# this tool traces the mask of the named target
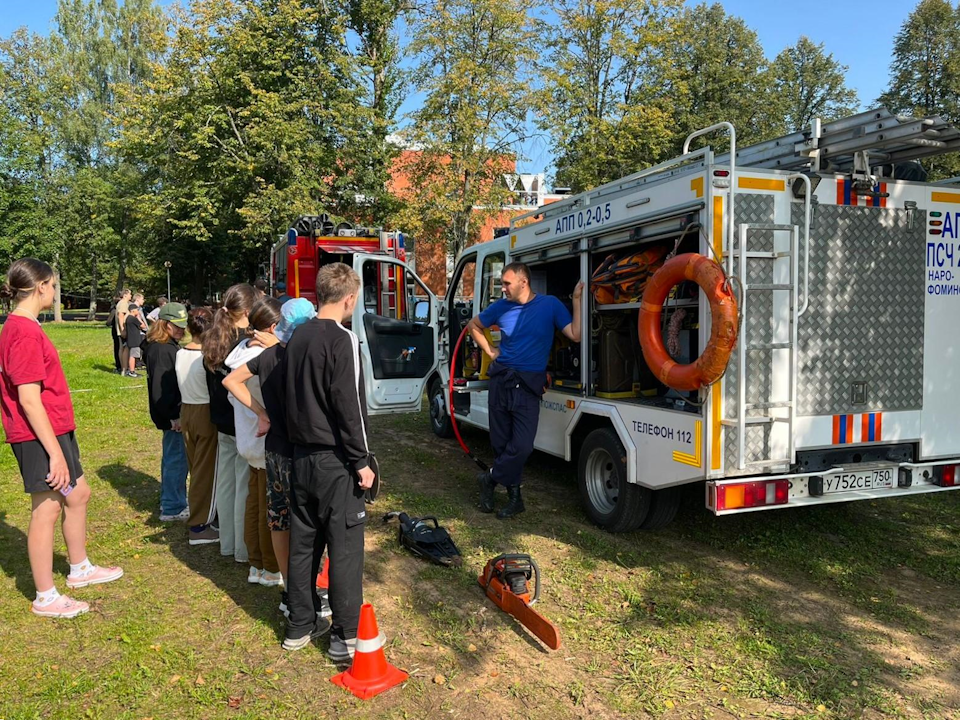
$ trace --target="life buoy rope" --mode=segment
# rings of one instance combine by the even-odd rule
[[[694,253],[687,253],[670,258],[649,280],[644,291],[638,321],[638,333],[643,355],[649,367],[663,384],[678,391],[693,391],[712,384],[722,377],[738,338],[738,304],[721,266],[709,257]],[[686,280],[695,282],[703,291],[709,300],[711,312],[711,331],[709,340],[701,355],[693,363],[681,365],[672,358],[664,346],[661,327],[662,307],[672,288]]]

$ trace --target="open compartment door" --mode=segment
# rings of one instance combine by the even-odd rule
[[[361,279],[361,292],[352,319],[352,330],[359,336],[368,409],[370,414],[382,414],[419,411],[426,383],[438,366],[438,303],[435,296],[420,279],[403,262],[379,255],[357,254],[354,258],[354,268]]]

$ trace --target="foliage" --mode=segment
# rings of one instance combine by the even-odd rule
[[[890,85],[879,101],[892,111],[915,116],[940,115],[955,122],[960,120],[960,51],[957,39],[960,35],[960,9],[954,9],[947,0],[921,0],[903,24],[894,42]],[[960,157],[953,154],[938,157],[924,163],[933,180],[960,174]]]
[[[155,77],[127,101],[122,148],[130,159],[144,162],[149,171],[149,192],[140,197],[140,212],[163,242],[154,249],[154,261],[171,260],[180,276],[189,272],[193,297],[205,295],[207,279],[219,285],[241,279],[251,280],[276,238],[298,214],[338,210],[347,191],[364,192],[368,187],[356,181],[354,154],[372,125],[370,109],[363,105],[354,62],[345,45],[345,16],[335,4],[285,0],[266,3],[249,0],[197,0],[188,12],[175,15],[173,41],[166,62],[155,67]]]
[[[411,184],[405,195],[410,211],[404,218],[406,228],[422,239],[442,237],[455,256],[474,239],[483,223],[498,212],[511,196],[502,175],[514,171],[514,151],[528,135],[527,112],[531,98],[531,73],[536,53],[532,0],[438,0],[419,9],[412,19],[410,51],[417,61],[413,74],[414,88],[424,96],[421,106],[411,114],[411,123],[403,135],[412,151],[406,153],[404,168]]]
[[[803,35],[796,44],[783,50],[773,61],[769,70],[771,77],[770,103],[767,112],[780,123],[779,133],[784,134],[806,129],[815,117],[827,121],[854,114],[858,106],[857,93],[846,86],[845,79],[847,67],[839,64],[831,54],[825,52],[824,44],[816,44]]]
[[[539,68],[545,86],[537,97],[538,125],[552,136],[557,158],[556,182],[578,191],[607,182],[657,161],[668,148],[674,134],[669,94],[654,82],[665,74],[663,48],[674,42],[680,2],[672,0],[585,0],[562,0],[554,6],[557,23],[540,23],[550,49]]]

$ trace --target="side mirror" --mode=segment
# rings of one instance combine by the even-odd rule
[[[416,302],[414,309],[414,323],[421,324],[425,324],[429,321],[430,311],[430,303],[426,300],[421,300]]]

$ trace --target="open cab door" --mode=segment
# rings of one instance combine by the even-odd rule
[[[361,292],[352,319],[352,330],[359,337],[368,410],[371,415],[420,411],[426,382],[438,367],[438,323],[439,305],[435,296],[417,276],[401,261],[382,255],[358,254],[353,257],[353,266],[361,279]]]

